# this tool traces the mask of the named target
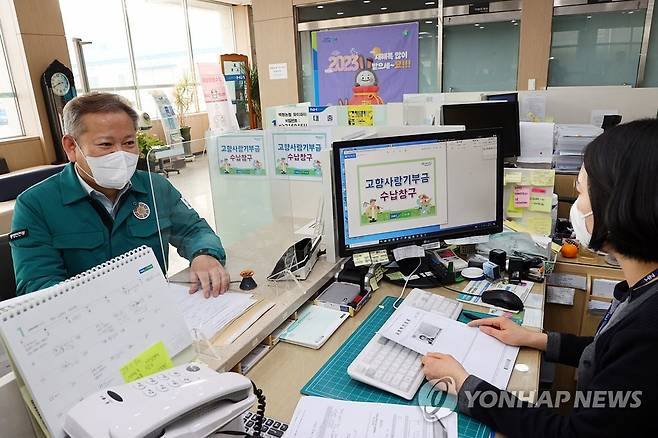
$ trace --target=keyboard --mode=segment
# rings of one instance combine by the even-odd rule
[[[421,354],[376,334],[348,367],[347,371],[351,378],[397,395],[408,400],[412,399],[425,379],[422,371]],[[462,304],[454,300],[419,289],[413,289],[400,305],[399,307],[408,306],[439,314],[456,320],[462,309]]]
[[[283,437],[286,430],[288,429],[289,425],[268,417],[264,417],[261,437],[266,438],[279,438]],[[248,411],[243,414],[243,420],[245,427],[245,432],[252,435],[254,431],[255,420],[258,418],[258,414]]]

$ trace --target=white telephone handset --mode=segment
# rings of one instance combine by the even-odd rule
[[[68,412],[64,424],[64,430],[72,438],[203,438],[230,423],[239,431],[243,431],[239,416],[253,405],[256,399],[249,379],[237,373],[219,373],[200,363],[189,363],[138,380],[131,383],[102,390],[81,401]]]

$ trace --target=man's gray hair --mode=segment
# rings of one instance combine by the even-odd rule
[[[136,131],[138,127],[138,114],[124,97],[111,93],[93,92],[85,95],[79,96],[68,102],[63,109],[63,115],[64,133],[77,138],[85,131],[85,127],[81,118],[86,114],[95,113],[108,113],[125,112],[132,120]]]

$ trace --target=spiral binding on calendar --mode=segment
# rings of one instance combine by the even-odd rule
[[[74,290],[84,284],[97,278],[100,278],[107,273],[115,269],[116,266],[122,266],[148,254],[150,247],[143,245],[111,259],[61,282],[54,286],[54,289],[46,293],[35,292],[36,296],[25,298],[18,297],[19,302],[12,305],[11,300],[7,301],[5,306],[0,307],[0,315],[1,321],[5,322],[12,318],[49,301],[56,297]]]

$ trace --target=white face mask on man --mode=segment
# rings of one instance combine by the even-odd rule
[[[86,156],[76,141],[76,145],[86,160],[93,175],[89,175],[81,166],[77,166],[80,170],[95,181],[99,186],[110,189],[123,189],[130,180],[136,169],[138,158],[137,154],[124,151],[119,151],[97,157]]]
[[[584,246],[588,247],[591,240],[592,235],[587,229],[586,222],[586,218],[594,213],[590,211],[589,213],[584,214],[579,211],[577,205],[575,201],[571,208],[570,213],[570,220],[577,239]]]

